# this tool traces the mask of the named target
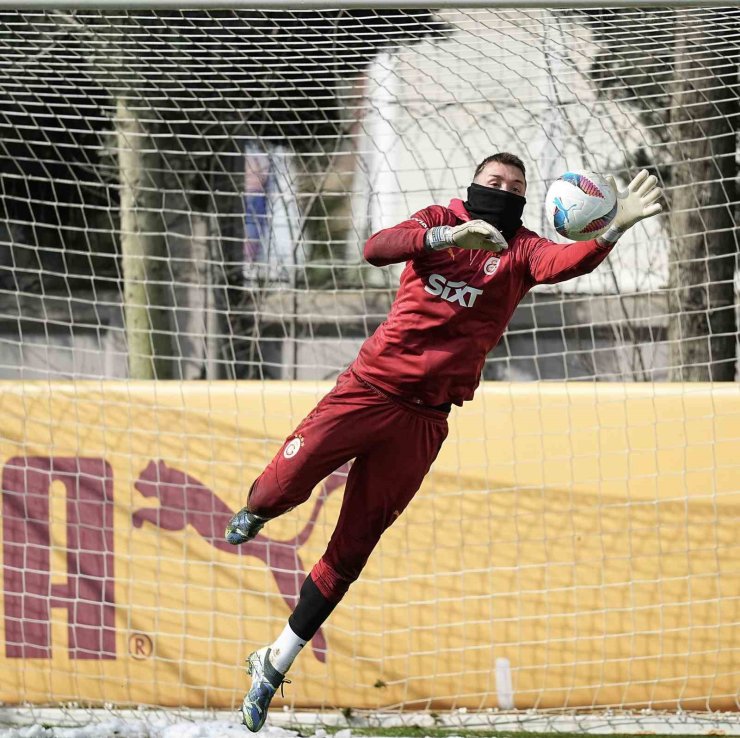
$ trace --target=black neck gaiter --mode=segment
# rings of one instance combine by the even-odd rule
[[[522,224],[521,217],[526,200],[524,197],[508,191],[484,186],[473,182],[468,189],[468,199],[464,204],[466,209],[474,219],[481,219],[496,227],[508,242]]]

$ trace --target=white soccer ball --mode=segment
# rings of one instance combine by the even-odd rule
[[[617,194],[603,175],[589,171],[576,170],[566,172],[551,184],[546,195],[545,204],[547,215],[556,231],[561,235],[571,240],[582,241],[594,238],[606,231],[617,212]]]

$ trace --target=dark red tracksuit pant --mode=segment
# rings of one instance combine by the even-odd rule
[[[255,482],[250,493],[248,505],[251,512],[270,519],[307,500],[315,486],[348,460],[355,459],[349,472],[339,518],[325,553],[312,569],[311,576],[324,598],[336,604],[359,575],[381,535],[403,511],[420,487],[448,432],[446,413],[412,404],[389,396],[364,382],[349,370],[340,375],[335,386],[286,440],[280,450]]]

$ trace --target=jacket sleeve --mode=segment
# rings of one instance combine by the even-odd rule
[[[439,206],[430,206],[414,214],[409,219],[389,228],[377,232],[368,239],[364,247],[364,257],[371,265],[380,267],[395,263],[401,263],[415,258],[425,253],[424,238],[426,231],[433,226],[451,224],[457,222],[453,214]]]
[[[550,284],[562,282],[591,272],[602,263],[612,249],[614,245],[592,240],[562,244],[540,237],[533,233],[528,239],[525,250],[528,268],[532,281],[536,284]]]

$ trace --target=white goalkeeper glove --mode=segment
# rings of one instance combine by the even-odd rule
[[[634,177],[625,190],[619,191],[613,177],[609,176],[608,181],[617,194],[617,214],[607,230],[601,237],[606,241],[614,242],[627,230],[641,220],[656,215],[662,211],[662,206],[658,201],[664,193],[657,185],[657,178],[653,175],[649,175],[648,171],[643,169]]]
[[[436,226],[426,231],[425,238],[425,247],[431,250],[439,250],[453,246],[465,249],[477,250],[478,249],[497,253],[509,248],[506,240],[497,228],[483,220],[471,220],[456,226]]]

